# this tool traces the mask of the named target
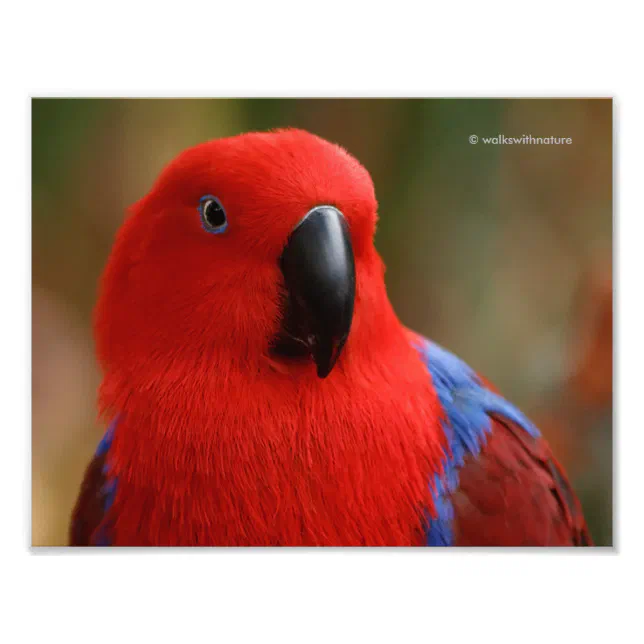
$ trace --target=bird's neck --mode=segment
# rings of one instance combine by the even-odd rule
[[[438,402],[428,376],[403,331],[396,343],[368,356],[359,344],[350,347],[342,364],[327,379],[290,377],[279,373],[254,377],[232,371],[216,374],[204,371],[129,393],[113,442],[110,466],[119,483],[114,505],[120,509],[115,541],[164,545],[325,545],[415,545],[422,542],[426,516],[433,506],[429,483],[440,466],[442,451]],[[141,526],[140,513],[145,511],[151,517]]]

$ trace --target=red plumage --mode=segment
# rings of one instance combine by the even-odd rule
[[[455,546],[548,546],[590,545],[591,541],[579,502],[544,440],[532,438],[521,428],[503,419],[495,418],[491,435],[479,458],[469,457],[460,472],[458,489],[452,496],[455,515]]]
[[[388,301],[383,278],[384,267],[373,245],[377,204],[368,172],[342,148],[302,131],[288,130],[216,140],[185,151],[165,169],[149,194],[135,205],[118,235],[102,279],[95,319],[97,350],[104,374],[99,405],[106,418],[119,414],[118,426],[105,461],[110,478],[117,480],[115,497],[103,521],[115,545],[423,545],[429,517],[436,513],[430,484],[448,449],[441,423],[443,415],[431,378]],[[312,362],[283,360],[267,351],[283,320],[283,281],[277,262],[289,235],[305,212],[321,204],[335,206],[347,219],[355,258],[356,285],[353,324],[344,350],[328,379],[319,379]],[[224,235],[206,235],[196,210],[201,196],[215,194],[226,208],[230,226]],[[77,523],[95,500],[87,492],[80,498],[75,517]],[[465,541],[475,541],[470,524],[460,522]],[[560,509],[550,505],[537,517],[546,521]],[[571,527],[555,531],[562,541],[571,536]],[[84,530],[71,543],[92,542]],[[538,477],[534,485],[551,485]],[[87,475],[96,477],[96,463]]]

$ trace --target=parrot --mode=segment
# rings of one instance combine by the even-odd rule
[[[379,213],[373,181],[367,169],[343,147],[299,128],[283,128],[214,139],[186,149],[163,169],[147,194],[128,209],[100,278],[93,322],[97,360],[103,376],[98,391],[98,414],[108,427],[85,472],[71,516],[68,541],[70,546],[231,546],[235,547],[592,546],[579,499],[538,428],[488,381],[447,349],[402,325],[385,289],[385,266],[373,242]]]

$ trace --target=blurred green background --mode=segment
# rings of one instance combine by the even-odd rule
[[[93,353],[91,318],[97,281],[126,207],[144,195],[163,166],[184,148],[212,138],[284,126],[301,127],[346,147],[372,173],[380,206],[376,244],[387,265],[387,287],[401,321],[457,353],[491,380],[539,424],[579,492],[596,544],[612,545],[612,100],[554,99],[33,99],[32,104],[33,355],[32,544],[65,545],[70,513],[86,466],[104,430],[96,421],[95,396],[100,377]],[[572,137],[573,145],[472,145],[468,136]]]

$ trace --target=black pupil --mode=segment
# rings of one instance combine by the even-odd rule
[[[206,205],[204,213],[204,217],[208,225],[214,228],[222,227],[226,222],[226,217],[223,208],[215,201],[209,201]]]

